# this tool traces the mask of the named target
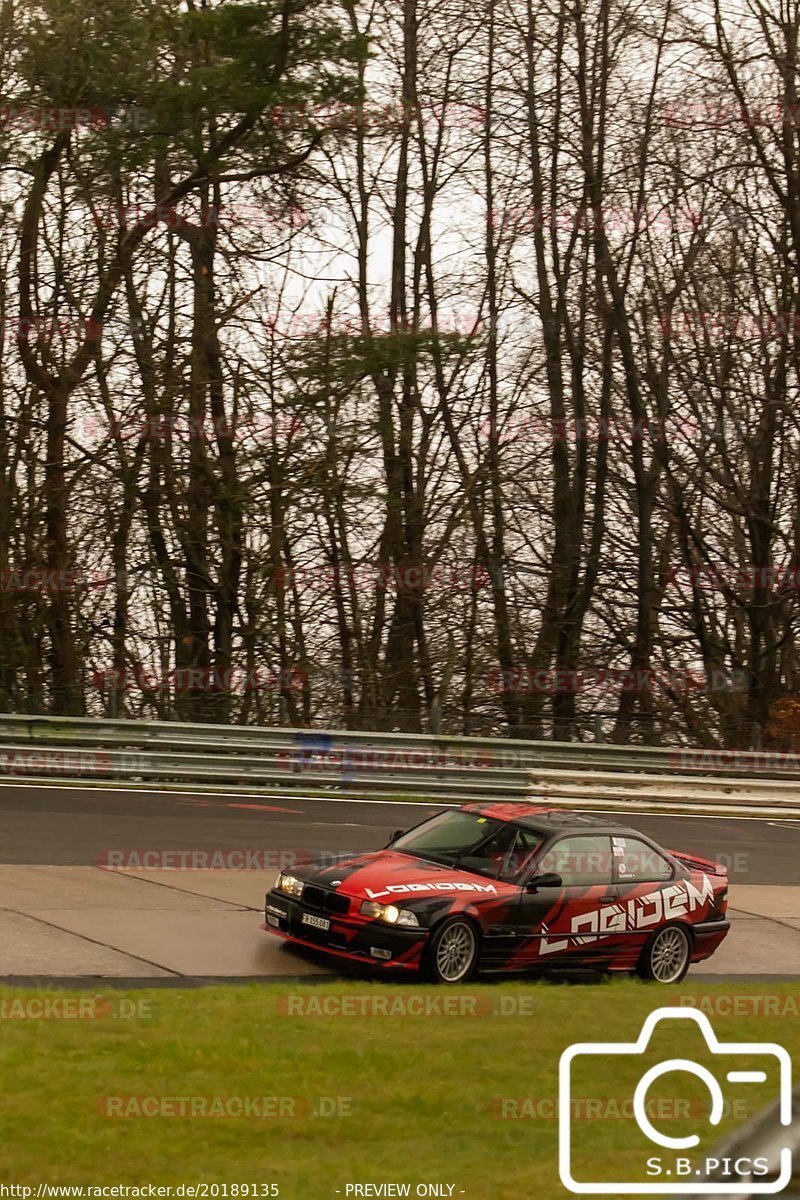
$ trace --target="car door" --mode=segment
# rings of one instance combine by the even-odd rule
[[[496,895],[483,897],[479,903],[482,932],[481,947],[481,967],[490,970],[503,968],[517,948],[518,904],[520,893],[518,880],[542,843],[541,834],[509,823],[501,828],[481,846],[479,856],[464,856],[459,863],[461,869],[478,869],[495,883]]]
[[[624,940],[624,961],[620,960],[619,966],[634,967],[648,939],[659,926],[673,919],[678,919],[685,910],[687,895],[683,884],[676,880],[675,866],[660,850],[644,839],[624,833],[612,836],[613,876],[620,903],[625,909],[626,929]]]
[[[563,965],[591,960],[602,950],[602,942],[620,925],[624,915],[617,904],[618,892],[613,880],[613,862],[611,836],[607,834],[566,834],[548,843],[532,864],[527,881],[552,873],[561,876],[561,886],[528,889],[529,883],[523,883],[519,901],[515,966],[546,966],[557,961]]]

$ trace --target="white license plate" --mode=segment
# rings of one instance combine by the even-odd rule
[[[330,920],[310,914],[302,913],[301,923],[322,930],[328,930],[330,926]]]

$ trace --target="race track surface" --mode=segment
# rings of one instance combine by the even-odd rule
[[[158,980],[165,983],[213,978],[317,977],[329,970],[323,960],[294,952],[258,929],[264,894],[280,868],[306,858],[358,852],[381,847],[395,830],[410,827],[442,806],[294,797],[274,801],[252,796],[158,793],[51,785],[0,784],[0,976],[8,980]],[[636,815],[628,823],[666,846],[722,861],[729,870],[732,931],[719,953],[691,972],[696,978],[800,977],[800,823],[744,819]]]

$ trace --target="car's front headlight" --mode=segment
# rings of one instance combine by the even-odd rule
[[[383,905],[368,901],[363,901],[360,910],[361,914],[390,924],[411,927],[419,927],[419,922],[415,913],[409,910],[401,909],[393,905]]]
[[[304,882],[290,874],[286,873],[281,873],[278,878],[276,888],[285,893],[299,899],[302,895],[304,887]]]

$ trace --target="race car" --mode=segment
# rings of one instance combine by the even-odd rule
[[[723,865],[695,856],[663,849],[640,832],[589,815],[515,801],[503,803],[474,803],[439,813],[406,832],[399,831],[384,849],[348,858],[323,868],[310,864],[282,873],[266,898],[264,931],[349,962],[370,963],[386,972],[416,971],[435,983],[464,983],[477,972],[549,972],[575,968],[629,973],[670,985],[682,980],[690,964],[708,958],[727,935],[727,873]]]

